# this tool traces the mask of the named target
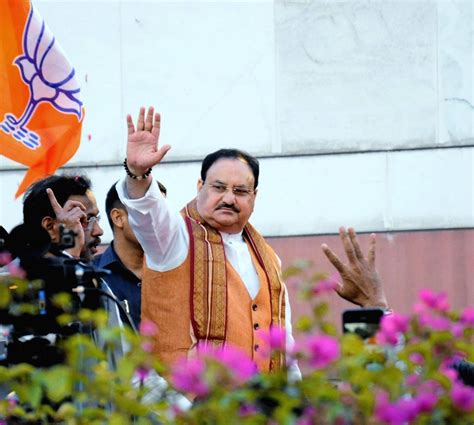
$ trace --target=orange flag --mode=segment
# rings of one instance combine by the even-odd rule
[[[56,40],[37,11],[29,0],[0,0],[0,154],[29,167],[27,172],[16,193],[16,197],[22,194],[30,184],[41,178],[52,174],[72,157],[79,147],[82,123],[84,112],[74,68],[70,64]]]

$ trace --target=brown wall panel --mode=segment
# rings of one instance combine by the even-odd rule
[[[377,247],[376,264],[383,281],[387,297],[392,308],[402,313],[409,313],[420,289],[427,288],[437,291],[444,291],[448,293],[452,308],[459,309],[474,305],[474,229],[463,229],[461,230],[448,230],[377,233]],[[300,237],[267,238],[280,257],[284,268],[297,259],[310,259],[313,264],[311,271],[323,271],[332,273],[334,269],[321,250],[321,244],[326,243],[346,262],[339,236],[298,236]],[[296,296],[298,283],[293,282],[288,283],[293,313],[293,323],[301,314],[309,312],[307,303],[299,301]],[[335,294],[327,298],[331,308],[331,320],[339,326],[341,311],[353,306]],[[369,239],[368,234],[360,234],[359,239],[363,249],[366,253]]]

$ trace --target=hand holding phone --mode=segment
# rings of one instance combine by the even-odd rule
[[[372,340],[379,328],[381,319],[384,314],[384,310],[377,308],[372,308],[368,309],[357,309],[345,310],[342,314],[343,333],[353,333],[359,335],[361,338],[370,342],[376,342]]]

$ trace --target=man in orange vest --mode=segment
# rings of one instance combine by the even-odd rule
[[[165,364],[171,364],[181,356],[186,356],[201,342],[218,347],[228,344],[236,346],[253,359],[261,372],[276,371],[288,365],[290,376],[299,377],[300,373],[296,363],[287,364],[284,353],[278,353],[267,359],[259,353],[263,332],[275,327],[286,329],[287,347],[293,343],[290,308],[286,288],[281,279],[281,269],[279,259],[263,238],[249,223],[256,199],[259,174],[259,165],[257,159],[244,152],[234,149],[222,149],[209,155],[203,160],[196,198],[187,204],[180,213],[171,211],[150,174],[152,167],[158,165],[169,150],[169,145],[159,146],[160,116],[150,107],[145,118],[145,109],[141,107],[136,129],[129,114],[127,118],[128,130],[127,157],[123,164],[128,175],[117,184],[117,191],[122,202],[126,205],[132,226],[145,252],[146,265],[142,283],[142,319],[152,320],[157,326],[158,336],[154,343],[154,351]]]

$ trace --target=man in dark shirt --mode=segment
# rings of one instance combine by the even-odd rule
[[[94,262],[98,267],[110,270],[112,273],[105,278],[106,281],[118,299],[122,301],[126,310],[130,313],[134,326],[138,329],[140,324],[141,306],[141,287],[142,271],[144,255],[143,249],[134,234],[128,220],[128,214],[126,208],[121,202],[118,196],[114,183],[107,194],[105,207],[108,220],[114,235],[114,239],[106,250],[102,254],[95,257]],[[162,184],[158,182],[161,192],[166,196],[166,189]],[[129,323],[127,318],[122,317],[123,323]]]
[[[26,192],[23,209],[24,223],[34,243],[40,228],[48,232],[52,243],[50,253],[58,257],[68,257],[80,259],[86,266],[97,251],[103,231],[99,224],[99,210],[91,188],[91,181],[86,176],[50,176],[33,184]],[[120,277],[124,279],[134,277],[135,290],[138,294],[138,304],[137,309],[139,322],[140,316],[140,288],[136,282],[140,282],[143,253],[139,244],[137,250],[130,240],[135,238],[128,224],[126,211],[122,205],[123,213],[119,211],[120,205],[114,203],[113,196],[118,199],[113,185],[115,195],[109,191],[110,201],[107,196],[107,214],[115,235],[116,251],[113,246],[109,247],[116,261],[109,261],[113,278],[101,279],[97,282],[102,294],[99,305],[107,312],[108,318],[107,323],[110,328],[123,328],[117,306],[110,296],[118,296]],[[190,402],[182,395],[170,390],[166,381],[153,370],[143,379],[135,376],[132,380],[133,387],[145,387],[146,391],[141,401],[152,402],[164,400],[184,410],[190,408]],[[91,335],[97,345],[107,356],[108,365],[112,370],[116,369],[118,362],[129,349],[128,341],[121,335],[120,340],[113,344],[98,331],[93,330]],[[56,246],[59,239],[61,225],[75,233],[75,245],[65,251]],[[87,372],[93,373],[90,362],[85,362],[84,367]],[[112,293],[108,284],[115,285]],[[78,408],[82,408],[82,401],[78,401]],[[127,271],[128,275],[122,274],[120,270]],[[122,269],[114,267],[117,264],[121,265]],[[151,423],[156,423],[153,417]],[[103,296],[106,292],[109,296]],[[43,350],[40,354],[45,355]],[[140,265],[135,267],[135,263]]]

